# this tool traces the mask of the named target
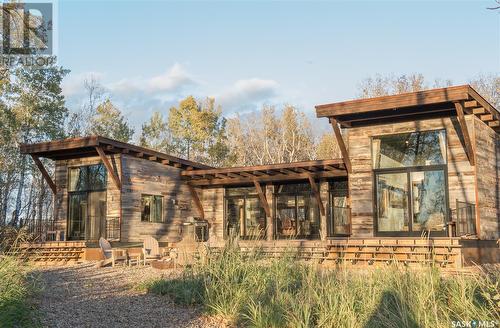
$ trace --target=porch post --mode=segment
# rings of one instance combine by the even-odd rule
[[[265,192],[266,198],[268,202],[270,210],[270,216],[266,216],[266,239],[270,241],[273,240],[274,236],[274,222],[273,217],[274,199],[273,194],[274,190],[274,186],[271,184],[267,184],[265,187]]]
[[[328,181],[322,180],[319,185],[320,192],[320,196],[322,201],[325,206],[326,210],[325,210],[324,214],[321,214],[320,219],[320,236],[323,241],[328,237],[328,219],[330,214],[329,205]]]

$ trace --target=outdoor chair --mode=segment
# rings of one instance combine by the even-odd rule
[[[162,256],[158,242],[154,237],[150,236],[144,239],[142,253],[143,251],[143,262],[145,266],[147,262],[149,262],[161,259]]]
[[[126,265],[128,261],[128,255],[126,250],[122,249],[113,249],[109,241],[101,237],[99,240],[99,245],[101,249],[101,251],[105,259],[105,264],[108,264],[110,261],[113,267],[114,267],[117,262],[124,262]]]

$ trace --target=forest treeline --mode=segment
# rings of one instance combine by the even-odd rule
[[[136,131],[116,104],[112,102],[112,97],[96,78],[91,77],[83,83],[85,98],[81,107],[68,109],[62,92],[61,83],[70,70],[55,65],[44,69],[31,69],[23,67],[0,69],[0,225],[9,224],[17,226],[50,218],[52,209],[52,193],[30,158],[19,153],[19,144],[90,135],[100,135],[150,148],[184,158],[218,167],[222,166],[251,165],[338,157],[338,149],[332,133],[328,131],[319,135],[303,111],[293,104],[277,105],[267,105],[254,112],[225,118],[223,109],[217,103],[217,99],[188,97],[182,99],[174,106],[156,112]],[[357,97],[369,97],[422,90],[427,88],[451,85],[449,80],[428,82],[422,74],[371,76],[359,83]],[[497,108],[500,104],[500,79],[498,75],[479,75],[469,82]],[[53,162],[42,160],[49,171],[53,172]]]

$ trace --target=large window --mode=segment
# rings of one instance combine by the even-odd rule
[[[278,238],[309,238],[314,239],[319,237],[320,222],[319,207],[309,184],[285,184],[276,186],[275,200],[276,218],[276,234]]]
[[[260,239],[265,237],[266,221],[266,215],[261,205],[255,187],[237,187],[235,188],[228,188],[225,190],[226,224],[226,235],[233,237],[238,236],[243,239]]]
[[[329,206],[327,227],[328,229],[328,236],[349,235],[351,231],[350,222],[350,209],[348,205],[348,185],[347,180],[335,180],[329,182]]]
[[[69,168],[68,183],[68,240],[97,240],[101,237],[105,237],[105,222],[107,213],[106,200],[106,188],[107,176],[105,167],[101,164]]]
[[[147,195],[143,194],[141,197],[141,221],[152,222],[163,222],[163,196],[153,195]]]
[[[375,193],[376,223],[378,233],[384,235],[398,234],[409,235],[417,235],[425,231],[429,231],[438,234],[444,233],[448,205],[447,196],[446,161],[446,135],[444,130],[417,132],[374,137],[372,141],[372,152],[375,177]]]

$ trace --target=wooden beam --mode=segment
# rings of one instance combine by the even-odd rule
[[[157,161],[158,159],[158,157],[154,156],[150,156],[149,159],[151,161]]]
[[[120,151],[124,154],[129,154],[129,149],[125,148]]]
[[[120,190],[121,190],[121,182],[118,176],[115,172],[104,151],[100,146],[96,146],[95,148],[101,159],[107,170],[109,174],[112,178],[114,182],[116,187]]]
[[[144,153],[142,152],[138,152],[136,155],[136,157],[141,158],[145,157],[144,156]]]
[[[488,126],[493,127],[491,128],[498,127],[500,126],[500,121],[496,120],[494,121],[488,122]]]
[[[474,150],[468,130],[464,114],[463,104],[460,102],[454,102],[457,113],[457,116],[462,134],[464,139],[465,147],[466,152],[470,163],[473,167],[475,164],[475,157]]]
[[[288,181],[307,180],[309,174],[316,178],[325,178],[346,177],[346,171],[337,172],[335,171],[325,171],[323,172],[319,172],[313,173],[309,172],[305,173],[298,173],[294,175],[281,174],[269,176],[259,176],[258,178],[260,182],[277,182]],[[247,184],[254,182],[252,178],[228,178],[221,175],[220,178],[214,179],[194,179],[189,182],[194,186],[213,186]]]
[[[54,195],[56,194],[57,190],[55,183],[54,183],[49,174],[46,170],[43,164],[40,160],[38,156],[34,155],[31,155],[32,158],[36,165],[40,171],[43,177],[51,189]]]
[[[473,114],[478,115],[485,114],[486,112],[485,108],[481,107],[477,108],[475,108],[472,110]]]
[[[204,211],[202,202],[201,201],[196,190],[193,185],[188,184],[189,190],[197,208],[202,219],[205,219]]]
[[[485,115],[481,115],[480,118],[483,122],[493,121],[494,119],[493,115],[491,114],[487,114]]]
[[[256,180],[254,178],[253,182],[254,184],[260,200],[261,205],[263,208],[266,214],[266,216],[270,218],[271,217],[271,213],[269,205],[261,187],[260,183]]]
[[[348,152],[346,146],[336,119],[332,117],[330,117],[330,122],[334,131],[335,136],[339,147],[341,151],[344,163],[348,172],[352,174],[352,167]]]
[[[464,103],[464,107],[467,108],[473,108],[482,106],[476,101],[474,100],[472,101],[465,101]]]
[[[312,175],[308,175],[308,179],[312,189],[320,208],[321,215],[326,215],[326,213],[325,208],[320,195],[320,191],[318,186],[315,181]]]
[[[171,162],[167,159],[165,159],[160,162],[164,165],[169,165],[170,163]]]

